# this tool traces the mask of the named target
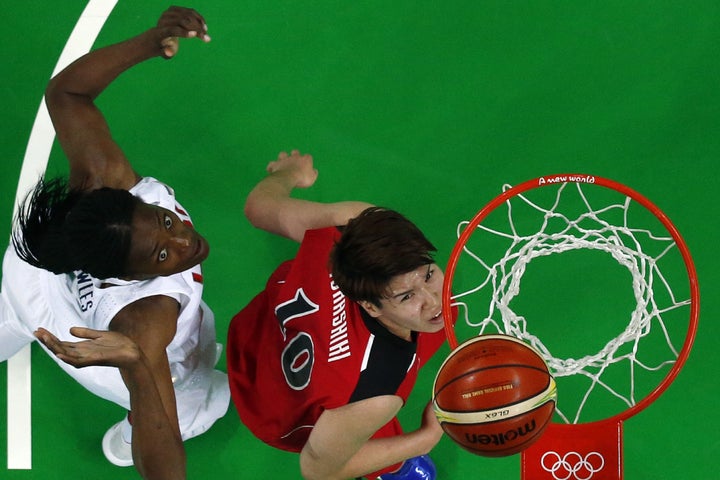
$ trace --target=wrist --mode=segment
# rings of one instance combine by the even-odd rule
[[[299,169],[291,168],[286,168],[284,169],[276,170],[269,175],[275,182],[283,187],[288,193],[298,187],[302,180],[302,173]]]
[[[133,342],[132,343],[124,346],[121,351],[117,353],[117,359],[115,363],[117,367],[131,373],[139,372],[144,373],[147,369],[149,372],[149,361],[138,345]]]
[[[163,50],[162,41],[164,40],[158,27],[153,27],[128,40],[128,41],[132,46],[132,52],[137,55],[135,63],[139,63],[145,60],[156,57],[162,56]]]
[[[421,428],[414,433],[418,434],[417,440],[417,445],[421,450],[418,454],[420,455],[429,453],[437,444],[441,439],[444,433],[441,427],[438,424],[438,428],[430,427]]]

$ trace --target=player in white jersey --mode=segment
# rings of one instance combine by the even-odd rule
[[[177,52],[179,37],[210,41],[204,19],[194,10],[173,6],[161,15],[157,25],[133,38],[84,55],[52,79],[46,91],[46,102],[59,141],[70,163],[69,179],[40,181],[22,207],[13,236],[13,246],[5,253],[0,301],[0,362],[37,338],[65,370],[90,391],[130,410],[129,418],[113,426],[103,438],[103,450],[110,461],[118,465],[133,465],[144,478],[185,478],[185,456],[182,440],[204,433],[228,409],[229,397],[226,374],[214,369],[218,357],[213,314],[202,301],[202,277],[199,264],[209,255],[208,242],[193,229],[190,217],[176,201],[173,190],[152,178],[140,178],[110,134],[108,125],[93,101],[116,77],[134,65],[154,57],[172,58]],[[119,367],[112,370],[98,365]]]

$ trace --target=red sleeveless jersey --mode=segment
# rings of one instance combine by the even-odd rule
[[[279,449],[298,452],[302,449],[317,419],[324,410],[336,408],[354,401],[381,395],[398,395],[405,401],[416,381],[418,370],[445,341],[444,330],[432,334],[419,332],[411,343],[393,335],[373,319],[362,313],[359,305],[345,297],[333,281],[329,268],[329,254],[340,233],[335,227],[307,231],[295,259],[281,264],[270,278],[264,291],[231,320],[227,345],[228,372],[232,398],[242,421],[259,439]],[[381,429],[378,435],[400,434],[396,429]]]

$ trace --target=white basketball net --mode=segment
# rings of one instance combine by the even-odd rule
[[[676,300],[675,295],[658,265],[658,261],[676,246],[673,239],[665,229],[662,236],[645,229],[634,228],[627,224],[631,205],[635,208],[645,208],[625,196],[621,202],[594,208],[583,190],[591,187],[577,183],[565,183],[558,187],[551,206],[542,206],[529,200],[525,195],[516,195],[505,202],[508,221],[507,230],[492,229],[480,224],[477,228],[489,234],[505,239],[508,243],[504,256],[494,263],[483,258],[480,251],[473,251],[466,244],[464,252],[480,264],[488,274],[480,283],[460,292],[454,291],[453,300],[458,306],[468,325],[479,330],[479,334],[489,333],[493,330],[520,338],[533,346],[543,354],[555,378],[579,375],[589,378],[589,385],[574,415],[565,413],[558,407],[557,412],[566,423],[578,423],[587,399],[595,389],[605,389],[629,407],[635,404],[635,376],[638,369],[652,371],[659,370],[675,362],[678,352],[673,345],[663,317],[667,312],[691,304],[689,299]],[[557,358],[544,344],[542,340],[530,332],[527,320],[514,312],[510,304],[519,293],[521,280],[527,267],[533,259],[579,249],[591,249],[607,253],[630,272],[636,305],[624,330],[615,338],[610,339],[599,352],[579,358]],[[639,342],[654,328],[660,329],[669,350],[668,359],[655,364],[645,364],[638,353]],[[523,201],[523,212],[527,212],[526,205],[543,217],[539,231],[530,235],[519,235],[512,206]],[[627,393],[603,381],[603,374],[609,366],[621,362],[629,362],[631,385]],[[492,289],[487,316],[479,321],[471,321],[467,305],[462,298],[477,292]],[[571,219],[558,210],[563,196],[575,191],[575,186],[580,200],[584,205],[578,215]],[[668,305],[657,305],[654,292],[658,287],[667,291]],[[622,217],[622,225],[613,225],[605,219],[611,211],[615,218]],[[649,243],[655,243],[653,256],[647,253],[642,248]],[[465,221],[458,225],[458,236],[469,222]],[[503,191],[512,187],[505,185]]]

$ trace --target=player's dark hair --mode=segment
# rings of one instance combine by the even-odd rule
[[[389,282],[396,276],[410,272],[420,267],[434,262],[433,254],[437,249],[414,224],[398,212],[380,207],[372,207],[365,210],[357,217],[349,221],[340,238],[335,244],[330,257],[333,279],[343,293],[350,299],[356,301],[368,301],[380,307],[380,300],[388,295]]]
[[[131,240],[132,217],[139,200],[126,190],[106,188],[89,191],[71,190],[64,179],[56,178],[49,180],[41,180],[28,195],[20,207],[12,237],[12,244],[19,257],[33,266],[59,274],[81,270],[97,278],[121,277],[125,275]]]

